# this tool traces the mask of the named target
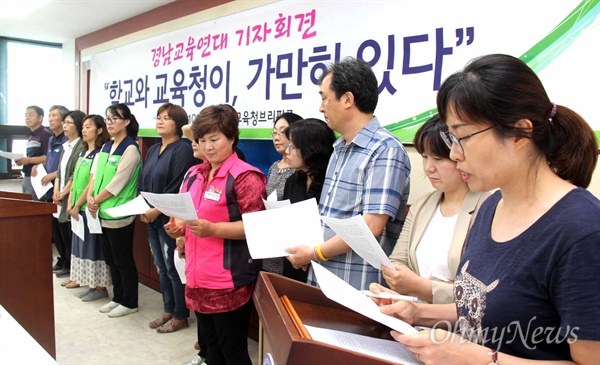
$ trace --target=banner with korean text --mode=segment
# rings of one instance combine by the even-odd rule
[[[350,56],[362,59],[371,64],[378,79],[380,93],[376,116],[404,142],[410,142],[418,126],[435,112],[435,94],[445,78],[463,67],[471,58],[492,53],[506,53],[521,58],[537,72],[555,103],[568,106],[584,116],[600,138],[600,66],[600,0],[522,1],[515,2],[497,1],[291,1],[284,0],[167,33],[91,56],[90,113],[102,114],[110,103],[127,103],[141,124],[141,136],[154,135],[154,118],[161,103],[170,102],[183,106],[192,120],[204,106],[222,103],[229,103],[240,113],[241,138],[269,138],[275,116],[287,111],[321,119],[318,79],[328,64]]]

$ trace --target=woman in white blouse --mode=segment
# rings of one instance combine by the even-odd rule
[[[396,271],[386,267],[382,268],[383,275],[390,288],[396,292],[417,297],[422,301],[433,303],[451,303],[453,299],[452,285],[464,246],[468,232],[474,221],[476,213],[484,200],[488,197],[489,193],[472,193],[456,167],[456,163],[449,158],[450,151],[440,135],[447,128],[436,115],[423,124],[416,134],[414,140],[415,149],[421,154],[425,172],[435,191],[420,198],[411,206],[404,223],[400,237],[390,257]]]

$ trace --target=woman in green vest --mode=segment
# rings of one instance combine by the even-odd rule
[[[135,117],[125,104],[116,104],[108,107],[106,111],[106,121],[108,132],[113,138],[104,145],[96,157],[92,169],[93,173],[87,195],[88,209],[93,217],[99,217],[102,228],[100,240],[105,259],[110,269],[114,292],[113,300],[100,308],[100,313],[108,313],[108,317],[121,317],[138,311],[138,276],[133,254],[133,238],[136,215],[114,217],[107,213],[106,209],[122,205],[134,199],[138,194],[137,184],[141,168],[141,158],[138,145],[136,141],[139,125]]]
[[[99,234],[90,234],[88,227],[85,211],[87,206],[86,201],[92,165],[95,157],[100,151],[101,147],[110,139],[103,116],[98,115],[88,115],[83,122],[82,135],[84,149],[81,153],[76,163],[73,175],[72,186],[68,202],[68,212],[74,220],[80,223],[83,227],[83,239],[76,234],[72,234],[71,279],[82,286],[89,286],[89,290],[81,292],[78,296],[85,302],[92,301],[108,297],[107,287],[111,284],[110,272],[105,260],[99,241]]]

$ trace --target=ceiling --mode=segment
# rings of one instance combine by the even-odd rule
[[[177,0],[46,0],[42,1],[32,0],[0,0],[0,36],[28,40],[56,43],[64,43],[143,13]]]

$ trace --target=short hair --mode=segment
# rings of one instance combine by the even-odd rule
[[[110,138],[104,118],[102,116],[93,114],[87,116],[83,121],[88,120],[92,121],[97,129],[102,129],[101,135],[96,135],[95,142],[95,148],[101,148]],[[83,141],[84,148],[89,148],[87,142]]]
[[[421,126],[416,132],[413,143],[416,150],[421,155],[426,154],[442,158],[449,159],[450,149],[444,141],[441,135],[442,132],[447,132],[448,128],[446,124],[442,122],[438,114],[436,114],[425,122]]]
[[[279,119],[283,119],[287,121],[288,125],[290,125],[297,121],[302,120],[303,118],[297,114],[291,112],[287,112],[275,117],[273,120],[273,125],[275,125]]]
[[[36,105],[31,105],[26,108],[27,111],[27,109],[31,109],[35,110],[36,114],[39,116],[44,117],[44,110],[40,107]]]
[[[171,103],[165,103],[160,106],[157,112],[157,117],[166,110],[169,117],[175,122],[176,134],[181,137],[183,133],[182,128],[183,126],[188,124],[189,120],[188,115],[184,108],[178,105]]]
[[[359,111],[369,114],[374,112],[378,102],[378,81],[370,65],[362,60],[350,57],[346,57],[343,61],[336,63],[330,65],[328,69],[323,73],[319,79],[319,86],[327,75],[331,74],[331,79],[330,88],[335,94],[338,101],[347,91],[354,95],[354,102]]]
[[[70,116],[73,120],[78,133],[78,136],[81,137],[82,135],[82,130],[83,122],[86,116],[87,115],[83,112],[79,110],[75,110],[67,113],[63,119],[63,122],[67,116]]]
[[[294,145],[300,152],[304,163],[308,169],[308,174],[316,181],[321,183],[325,180],[326,169],[331,155],[333,151],[333,144],[336,139],[335,134],[324,121],[314,118],[309,118],[293,123],[286,131],[286,135]]]
[[[139,123],[126,104],[121,103],[119,104],[114,104],[107,107],[106,112],[111,111],[112,114],[124,119],[131,121],[126,127],[127,135],[135,139],[137,139],[139,128]]]
[[[444,81],[437,94],[437,107],[442,120],[446,121],[450,110],[465,123],[489,125],[496,136],[503,139],[518,137],[530,139],[537,151],[532,163],[540,162],[540,157],[544,156],[552,169],[559,177],[581,187],[587,187],[591,181],[598,157],[598,143],[595,135],[589,124],[578,114],[565,106],[557,105],[551,102],[539,78],[527,64],[515,57],[501,54],[491,54],[471,60],[462,71],[456,72]],[[516,122],[524,119],[531,121],[533,129],[525,129],[515,126]]]
[[[221,132],[229,139],[235,139],[232,148],[235,148],[239,140],[239,117],[237,111],[231,106],[227,104],[220,104],[206,107],[199,113],[193,122],[192,127],[193,134],[196,141],[198,140],[208,133],[215,132]]]
[[[54,105],[50,107],[49,112],[54,111],[52,110],[58,109],[60,113],[61,117],[61,120],[64,121],[65,117],[69,114],[69,110],[65,107],[61,105]]]

